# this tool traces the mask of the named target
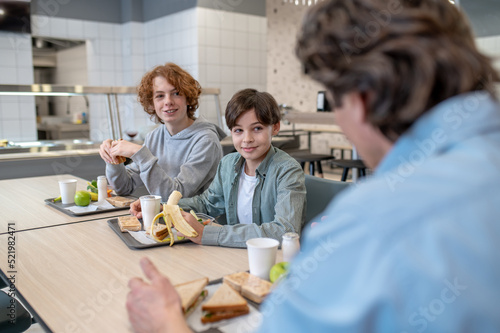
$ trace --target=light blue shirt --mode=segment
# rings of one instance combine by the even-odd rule
[[[313,229],[306,227],[301,253],[292,264],[289,276],[268,298],[262,308],[264,319],[260,332],[500,332],[500,107],[485,92],[458,96],[443,102],[420,118],[396,143],[372,176],[343,192],[329,206],[323,214],[331,217]]]

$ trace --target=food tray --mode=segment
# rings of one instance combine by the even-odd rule
[[[46,204],[60,211],[65,213],[70,216],[74,217],[90,215],[116,211],[123,210],[128,210],[130,206],[120,207],[116,207],[105,209],[99,208],[94,211],[75,213],[65,208],[75,206],[75,203],[67,204],[62,204],[62,201],[54,202],[54,198],[49,198],[44,200]],[[126,198],[137,200],[137,198],[132,196],[123,196]]]
[[[109,226],[128,247],[132,249],[141,249],[162,246],[169,246],[171,242],[160,242],[153,244],[143,244],[139,242],[134,238],[127,232],[121,232],[118,223],[118,218],[114,218],[107,221]],[[175,240],[174,244],[190,242],[191,241],[186,238],[182,240]],[[140,219],[141,223],[142,226],[142,219]]]

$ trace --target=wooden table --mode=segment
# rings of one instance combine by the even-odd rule
[[[74,178],[78,180],[77,185],[77,190],[86,190],[87,186],[87,180],[86,180],[66,174],[59,175],[3,180],[0,181],[0,197],[2,210],[1,215],[0,234],[8,233],[8,223],[15,223],[15,227],[16,231],[31,229],[104,218],[124,215],[128,214],[128,210],[120,210],[106,213],[72,217],[48,205],[43,200],[56,197],[60,195],[58,181],[64,179]]]
[[[125,306],[128,289],[127,284],[130,278],[136,276],[143,277],[139,264],[140,257],[148,256],[170,280],[175,284],[206,276],[211,280],[217,279],[227,274],[248,270],[247,249],[238,249],[197,245],[193,243],[187,243],[141,250],[130,250],[107,224],[106,219],[93,221],[32,230],[15,234],[15,261],[14,273],[8,273],[13,270],[8,266],[7,255],[7,246],[8,234],[0,235],[0,268],[7,276],[11,274],[15,275],[17,293],[29,304],[28,308],[35,311],[36,319],[53,332],[124,332],[131,331]],[[281,250],[276,260],[281,261]]]

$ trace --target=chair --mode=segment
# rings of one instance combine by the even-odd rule
[[[345,182],[347,180],[347,176],[349,171],[349,169],[353,168],[358,169],[360,173],[360,177],[366,176],[366,166],[362,160],[356,160],[342,159],[340,160],[334,160],[330,161],[330,162],[332,166],[341,167],[343,168],[343,172],[342,174],[341,181]]]
[[[325,210],[328,205],[336,195],[352,184],[350,183],[337,181],[306,175],[305,174],[306,197],[307,201],[306,212],[305,225],[311,222],[312,219],[316,217]],[[318,223],[320,220],[318,217]]]
[[[0,291],[0,332],[11,333],[23,332],[27,330],[31,325],[32,321],[30,313],[24,308],[25,307],[14,298],[14,303],[11,303],[11,297],[3,291]],[[11,304],[14,304],[15,314],[15,323],[12,323],[9,315],[12,308]],[[3,288],[7,286],[1,278],[0,281],[0,288]]]
[[[305,168],[305,163],[309,161],[309,174],[314,176],[316,168],[319,177],[323,178],[323,172],[321,164],[321,161],[331,160],[335,157],[331,155],[315,154],[311,153],[307,150],[303,150],[301,151],[291,152],[288,154],[299,162],[303,169]]]

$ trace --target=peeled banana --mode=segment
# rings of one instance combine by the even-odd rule
[[[166,224],[169,235],[171,235],[170,240],[170,246],[172,246],[174,242],[174,238],[172,234],[171,229],[173,227],[179,232],[188,237],[197,237],[198,234],[189,224],[182,216],[180,207],[178,205],[178,201],[182,198],[182,194],[178,191],[173,191],[170,195],[167,201],[163,206],[163,211],[156,215],[153,220],[151,226],[150,234],[155,240],[160,241],[154,234],[154,228],[156,224],[160,217],[163,217]]]

